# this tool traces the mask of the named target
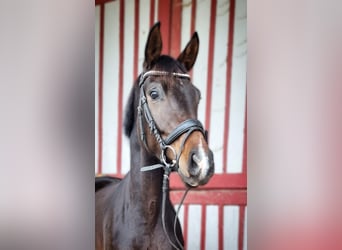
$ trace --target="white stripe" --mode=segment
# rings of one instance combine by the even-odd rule
[[[139,7],[140,8],[139,13],[139,43],[138,64],[138,74],[142,72],[142,68],[144,60],[145,48],[145,47],[150,29],[150,0],[140,0]]]
[[[125,5],[124,22],[125,23],[124,30],[124,61],[123,84],[123,122],[125,117],[125,109],[129,94],[133,86],[134,78],[133,80],[134,46],[134,17],[134,7],[135,1],[125,1]],[[129,171],[130,167],[130,153],[129,140],[126,136],[122,135],[123,136],[122,141],[122,173],[125,174]],[[123,124],[119,124],[119,126],[123,126]]]
[[[154,17],[154,23],[158,22],[158,9],[159,1],[157,0],[155,0],[155,4]]]
[[[95,10],[95,173],[99,172],[98,171],[98,159],[99,155],[98,148],[98,99],[99,72],[99,51],[100,21],[100,7],[96,5]]]
[[[246,75],[247,53],[247,38],[246,27],[247,17],[246,0],[239,1],[236,1],[234,33],[234,39],[232,68],[231,91],[229,129],[228,148],[228,173],[238,173],[242,172],[243,150],[243,145],[244,139],[243,134],[244,130],[246,87]]]
[[[188,216],[189,214],[188,221],[188,240],[186,249],[200,249],[201,225],[201,205],[189,205],[189,210]]]
[[[105,17],[104,50],[103,95],[103,173],[116,173],[117,133],[117,116],[118,82],[119,56],[117,52],[119,51],[119,0],[105,4]]]
[[[210,25],[210,15],[211,1],[206,0],[206,1],[197,1],[196,19],[196,23],[195,27],[200,37],[200,44],[199,53],[194,67],[193,74],[193,81],[196,86],[200,89],[202,95],[202,99],[200,102],[198,112],[198,117],[200,121],[205,122],[205,115],[206,95],[207,91],[208,57],[209,37]]]
[[[215,173],[223,173],[223,161],[224,129],[225,105],[226,80],[227,64],[227,54],[228,32],[228,6],[226,0],[218,0],[217,5],[217,11],[215,31],[214,51],[213,70],[212,95],[210,131],[210,146],[215,156]]]
[[[191,21],[192,17],[191,12],[191,0],[183,0],[182,3],[183,6],[182,10],[182,14],[181,38],[181,51],[183,51],[183,50],[189,41],[189,40],[191,36],[190,32],[191,30]]]
[[[231,250],[238,250],[238,236],[239,216],[239,206],[225,206],[224,209],[224,249]]]
[[[205,249],[212,250],[218,249],[218,233],[219,235],[218,228],[218,206],[211,205],[207,205],[209,206],[206,206],[206,240]]]

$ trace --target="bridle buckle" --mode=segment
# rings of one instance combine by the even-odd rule
[[[177,163],[177,154],[175,150],[172,146],[168,145],[166,145],[161,151],[161,159],[163,164],[168,167],[171,168],[175,167]],[[170,149],[174,157],[174,159],[172,159],[169,163],[167,160],[166,152],[169,148]]]

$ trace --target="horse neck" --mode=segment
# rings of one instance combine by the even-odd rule
[[[162,192],[162,187],[163,169],[161,168],[149,171],[142,172],[140,167],[153,165],[159,163],[159,159],[148,153],[143,145],[142,147],[134,128],[133,132],[130,138],[131,154],[130,185],[131,198],[133,202],[142,208],[143,214],[145,214],[147,218],[151,219],[156,218],[159,214],[161,204]]]

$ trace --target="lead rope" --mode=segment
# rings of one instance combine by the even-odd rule
[[[179,205],[174,219],[173,232],[177,243],[180,248],[176,246],[174,242],[173,243],[166,229],[165,220],[165,213],[166,199],[169,189],[169,175],[173,168],[177,169],[179,164],[179,160],[183,151],[184,146],[186,141],[192,132],[196,130],[196,128],[191,128],[186,133],[181,143],[180,149],[179,153],[175,155],[176,159],[168,163],[164,157],[166,157],[166,153],[162,151],[161,158],[162,164],[157,164],[150,166],[146,166],[141,168],[141,172],[150,171],[158,168],[162,168],[164,169],[162,189],[162,224],[164,232],[166,235],[169,242],[175,249],[179,250],[183,250],[184,248],[180,242],[176,233],[176,225],[179,212],[181,207],[190,188],[188,187],[183,196]],[[168,146],[164,146],[164,149],[170,148],[174,150],[171,146],[167,145]]]
[[[165,169],[164,167],[163,183],[162,192],[163,190],[162,199],[162,224],[164,232],[166,235],[169,242],[175,249],[179,250],[180,248],[179,248],[174,244],[170,238],[168,233],[167,232],[165,222],[165,208],[167,192],[168,192],[169,180],[170,169],[166,167]],[[183,248],[180,244],[181,247],[182,250]]]
[[[165,168],[165,171],[163,177],[163,182],[162,209],[162,223],[164,232],[166,235],[169,242],[172,246],[173,247],[178,250],[183,250],[184,248],[178,238],[176,231],[177,220],[181,206],[182,206],[186,196],[190,188],[188,187],[184,194],[178,207],[175,216],[174,220],[173,231],[176,241],[176,242],[179,247],[177,247],[175,243],[171,240],[169,235],[167,232],[165,222],[165,210],[166,198],[168,190],[169,184],[169,180],[170,168]]]
[[[162,197],[163,195],[162,202],[162,221],[164,233],[166,234],[169,242],[174,248],[179,249],[171,240],[166,230],[165,221],[165,208],[166,198],[168,190],[169,184],[169,175],[171,171],[171,169],[170,164],[166,164],[164,169],[163,182],[162,192],[163,191]],[[176,225],[179,212],[182,205],[188,192],[190,189],[190,187],[188,187],[185,192],[177,209],[177,211],[174,219],[173,232],[178,245],[179,245],[182,250],[184,249],[178,238],[177,234],[176,233]],[[190,135],[190,134],[197,129],[193,128],[192,127],[185,135],[181,143],[179,154],[176,155],[176,166],[178,169],[179,160],[183,151],[184,145],[187,139]],[[166,163],[165,160],[164,163]]]
[[[180,210],[181,206],[182,206],[184,201],[187,194],[190,189],[190,187],[188,187],[183,195],[183,196],[179,205],[177,209],[174,221],[174,233],[176,240],[178,244],[178,245],[182,246],[182,244],[180,242],[176,233],[176,228],[177,220]],[[183,250],[183,247],[182,248]]]

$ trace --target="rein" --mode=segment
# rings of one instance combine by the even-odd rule
[[[143,129],[143,117],[144,117],[149,127],[151,133],[159,144],[161,150],[160,161],[161,163],[149,166],[145,166],[141,168],[141,172],[149,171],[160,168],[164,168],[162,194],[162,219],[163,229],[170,243],[174,248],[179,249],[176,245],[177,244],[182,250],[183,248],[176,234],[176,223],[180,208],[185,198],[189,188],[186,190],[180,203],[175,216],[173,232],[177,242],[176,244],[172,242],[166,230],[165,221],[165,206],[167,194],[169,190],[169,175],[171,171],[178,171],[179,160],[186,141],[192,132],[199,131],[203,134],[207,141],[207,131],[205,131],[200,121],[195,119],[189,119],[182,122],[164,139],[163,139],[150,111],[144,89],[145,80],[150,76],[167,76],[190,79],[189,74],[161,71],[156,71],[152,70],[141,74],[139,79],[140,95],[139,106],[137,107],[139,120],[140,132],[140,139],[148,149],[145,133]],[[181,142],[180,152],[177,153],[171,144],[185,133],[185,136]],[[175,158],[168,162],[166,155],[166,150],[171,150]]]

